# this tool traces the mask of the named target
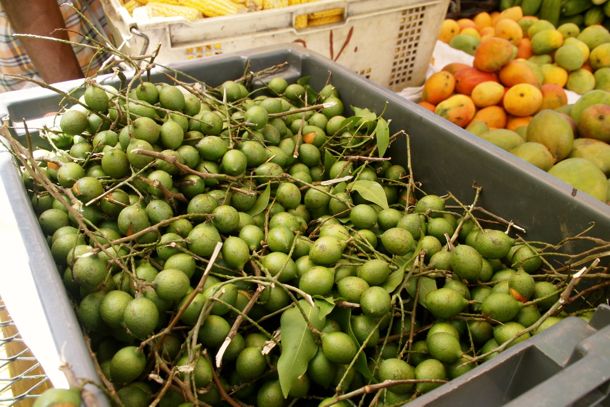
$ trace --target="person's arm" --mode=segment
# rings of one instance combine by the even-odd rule
[[[0,0],[13,29],[17,33],[32,34],[53,37],[68,40],[68,34],[64,31],[65,25],[64,20],[56,0],[32,0],[27,2],[20,0]],[[70,44],[59,43],[55,41],[20,37],[19,38],[39,75],[48,83],[58,82],[83,77],[82,71]]]

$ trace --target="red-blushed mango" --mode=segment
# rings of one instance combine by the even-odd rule
[[[554,84],[544,84],[541,88],[543,99],[541,109],[555,109],[560,107],[566,105],[568,100],[567,95],[565,91],[561,86]]]
[[[466,68],[470,68],[470,66],[466,64],[457,62],[453,63],[450,63],[446,65],[442,68],[442,71],[444,71],[448,72],[453,75],[458,72],[458,71]]]
[[[476,108],[470,97],[463,95],[454,95],[436,105],[435,113],[444,118],[461,127],[466,127],[475,115]]]
[[[471,93],[471,97],[476,106],[480,108],[499,104],[501,102],[505,92],[505,89],[503,85],[497,82],[493,81],[486,81],[478,84],[474,87]]]
[[[434,112],[436,107],[435,105],[426,101],[422,101],[418,102],[419,105],[432,112]]]
[[[474,117],[473,117],[472,121],[477,121],[485,123],[489,129],[495,129],[502,128],[506,127],[507,117],[506,113],[502,107],[493,105],[495,106],[488,106],[481,109],[476,112]]]
[[[516,59],[505,65],[499,72],[499,79],[502,84],[507,87],[511,87],[520,83],[528,83],[537,86],[541,85],[539,79],[529,64],[524,60]]]
[[[595,104],[603,104],[610,105],[610,93],[600,90],[594,90],[585,94],[579,99],[575,102],[570,111],[571,117],[578,123],[580,120],[581,113],[588,107]]]
[[[571,127],[574,135],[577,135],[577,125],[573,118],[572,118],[568,112],[564,111],[562,111],[562,109],[570,105],[565,105],[561,107],[554,110],[561,114],[561,115],[564,119]]]
[[[438,38],[441,42],[449,43],[453,37],[460,33],[460,27],[456,21],[452,19],[445,19],[441,24],[440,30]]]
[[[532,41],[528,38],[524,37],[519,43],[517,46],[517,58],[521,58],[526,59],[530,58],[533,54],[531,42]]]
[[[454,93],[455,85],[455,78],[451,73],[444,71],[440,71],[431,75],[425,82],[423,92],[423,100],[431,103],[435,105],[446,99]]]
[[[488,72],[496,72],[513,59],[515,55],[515,47],[507,40],[502,38],[492,37],[481,40],[481,41],[474,55],[473,66],[481,71]]]
[[[523,37],[523,33],[521,28],[519,24],[515,21],[510,19],[500,19],[495,25],[495,33],[496,37],[502,38],[507,40],[517,47]]]
[[[482,82],[491,81],[497,81],[497,76],[495,73],[485,72],[480,71],[475,68],[469,68],[457,71],[454,75],[456,81],[455,88],[456,92],[462,94],[466,95],[470,95],[475,86]]]
[[[542,103],[542,93],[538,87],[527,83],[520,83],[509,88],[504,95],[503,102],[504,109],[510,114],[514,116],[529,116],[538,112]]]
[[[610,106],[606,104],[593,104],[584,109],[581,114],[577,126],[580,137],[595,139],[610,143]]]
[[[530,122],[527,129],[526,141],[541,143],[546,146],[558,162],[567,157],[572,149],[574,138],[574,133],[572,127],[563,114],[549,109],[545,109],[536,114]]]

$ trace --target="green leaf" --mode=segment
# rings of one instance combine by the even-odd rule
[[[372,112],[367,108],[360,108],[352,106],[352,110],[354,111],[356,117],[357,117],[361,118],[363,122],[372,121],[376,120],[377,119],[377,115],[373,112]]]
[[[335,303],[333,298],[323,298],[325,299],[317,300],[315,302],[317,309],[318,307],[319,318],[324,318],[330,314],[333,310],[335,306]]]
[[[338,131],[338,133],[355,128],[358,124],[360,122],[361,118],[356,116],[352,116],[343,120],[340,127]]]
[[[389,133],[389,129],[388,122],[384,119],[380,117],[377,121],[377,124],[374,133],[376,137],[378,153],[380,158],[384,156],[390,141]]]
[[[391,273],[386,281],[383,285],[383,288],[391,294],[395,289],[399,287],[403,280],[405,275],[405,272],[403,266],[397,270]]]
[[[267,206],[269,202],[271,191],[270,184],[268,184],[266,188],[258,197],[254,205],[248,212],[249,215],[254,216],[264,211]]]
[[[283,312],[280,322],[281,346],[281,354],[277,363],[278,375],[281,389],[284,397],[287,398],[292,387],[298,378],[306,372],[309,361],[314,357],[318,350],[315,339],[299,309],[295,308],[291,308]],[[303,307],[305,312],[310,319],[318,319],[318,307]]]
[[[378,182],[367,180],[357,180],[351,184],[351,190],[359,193],[362,198],[379,206],[384,209],[388,209],[389,207],[384,189]]]
[[[425,306],[425,298],[428,293],[437,289],[436,281],[430,277],[421,277],[411,278],[407,283],[407,291],[411,297],[415,298],[416,292],[418,292],[418,301],[421,305]]]
[[[302,86],[304,86],[308,85],[311,79],[311,77],[310,75],[306,75],[301,77],[295,82],[298,84]]]

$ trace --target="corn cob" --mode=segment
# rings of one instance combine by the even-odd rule
[[[123,6],[131,15],[135,7],[136,8],[140,6],[140,2],[139,4],[136,0],[129,0],[125,2],[124,2]]]
[[[179,0],[180,5],[181,5],[193,8],[201,12],[205,17],[214,17],[235,14],[246,11],[246,8],[242,5],[233,2],[229,0]]]
[[[189,21],[193,21],[202,18],[202,14],[197,10],[193,8],[179,5],[168,4],[163,0],[152,0],[148,2],[147,7],[149,11],[151,17],[182,17]]]
[[[336,23],[342,21],[343,17],[342,15],[330,15],[332,16],[328,16],[314,19],[309,19],[308,22],[308,27],[313,27],[326,25]]]
[[[288,0],[263,0],[263,9],[283,8],[288,6]]]
[[[331,17],[342,16],[343,16],[344,12],[344,8],[331,8],[333,9],[329,9],[321,11],[310,13],[308,14],[308,18],[309,20],[313,20]]]
[[[258,11],[263,9],[263,0],[245,0],[245,5],[248,9],[248,11]]]

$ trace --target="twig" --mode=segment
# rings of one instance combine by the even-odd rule
[[[258,299],[265,287],[262,285],[258,285],[257,289],[251,297],[241,313],[237,317],[234,322],[229,332],[224,341],[220,347],[216,355],[216,359],[215,359],[217,368],[220,368],[222,363],[222,358],[226,350],[235,336],[244,318],[244,314],[248,314],[248,313],[254,305]]]
[[[144,347],[147,344],[158,338],[162,337],[171,332],[172,330],[195,297],[202,289],[212,267],[222,248],[222,243],[218,242],[215,247],[208,264],[197,286],[186,298],[184,302],[167,326],[163,330],[156,334],[149,337],[140,344],[140,349]]]

